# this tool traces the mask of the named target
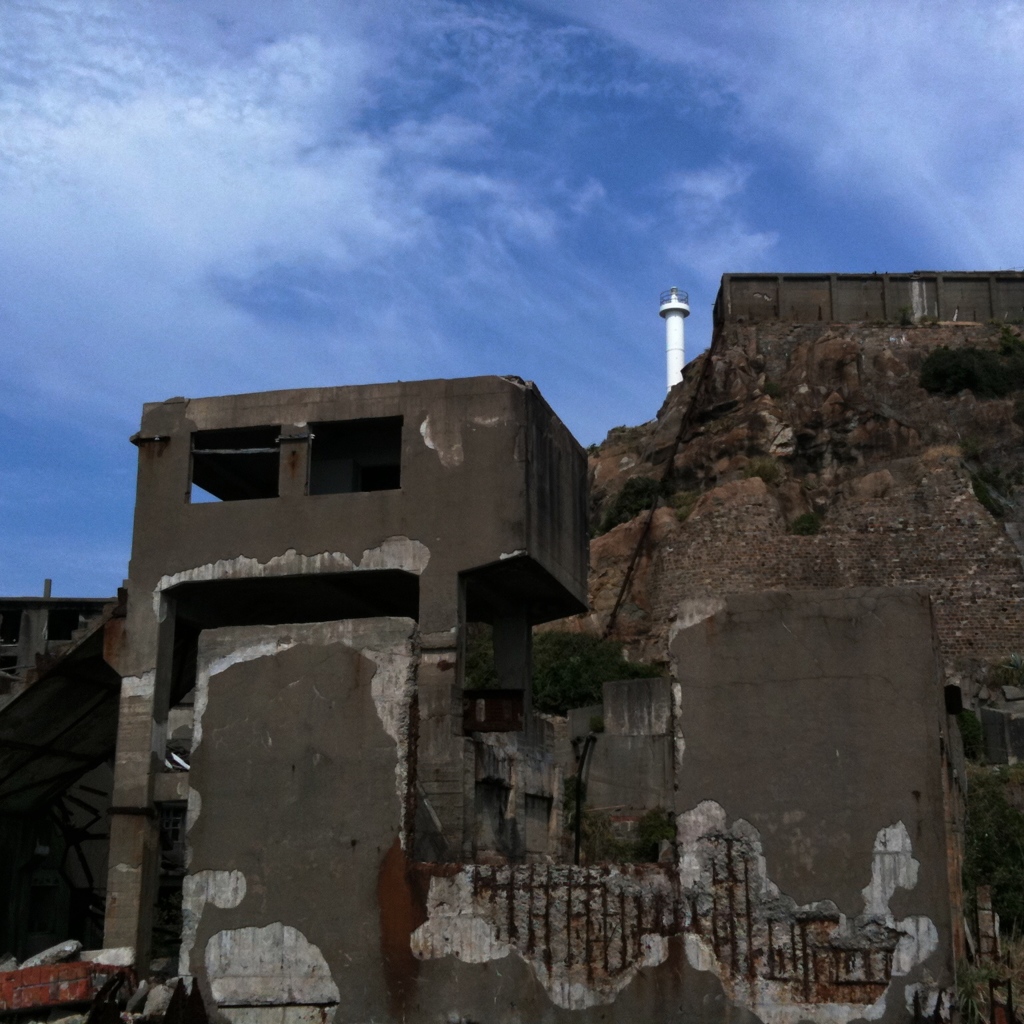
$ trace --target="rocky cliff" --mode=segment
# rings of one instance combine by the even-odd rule
[[[970,684],[978,668],[1024,647],[1024,572],[1018,547],[1021,516],[1017,496],[1024,465],[1024,415],[1016,396],[980,399],[969,389],[950,396],[928,392],[919,385],[925,358],[941,347],[998,353],[1022,344],[1017,328],[980,323],[880,324],[801,323],[721,324],[710,350],[688,365],[684,382],[673,389],[654,420],[635,428],[616,428],[591,454],[591,614],[571,625],[593,632],[606,630],[634,550],[640,554],[610,630],[635,657],[664,661],[670,624],[701,604],[729,592],[847,586],[921,586],[931,591],[946,669]]]

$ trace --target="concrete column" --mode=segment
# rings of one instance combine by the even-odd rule
[[[284,497],[300,497],[306,495],[309,473],[310,437],[307,424],[283,425],[281,429],[279,482],[279,496]]]
[[[175,610],[173,599],[163,598],[160,620],[156,625],[156,666],[140,675],[122,677],[111,815],[107,902],[103,942],[108,946],[132,946],[136,952],[136,963],[140,971],[148,969],[151,947],[152,915],[158,882],[159,860],[159,823],[153,799],[154,776],[160,770],[164,752],[173,655]]]

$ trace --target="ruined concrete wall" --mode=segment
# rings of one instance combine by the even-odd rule
[[[112,854],[106,931],[108,944],[146,947],[156,839],[151,811],[166,738],[168,697],[182,674],[177,618],[189,618],[188,630],[227,624],[202,618],[218,602],[205,587],[270,582],[279,587],[274,608],[256,605],[228,622],[281,622],[290,599],[307,601],[300,619],[400,613],[354,600],[350,610],[325,614],[315,604],[331,598],[331,584],[307,585],[320,576],[368,579],[374,572],[404,573],[401,614],[417,618],[426,654],[419,678],[424,707],[420,776],[455,856],[463,849],[465,744],[452,723],[461,719],[457,665],[462,596],[460,574],[472,569],[497,567],[520,586],[525,621],[543,621],[584,607],[586,559],[578,514],[558,518],[563,510],[582,507],[586,455],[531,385],[516,378],[485,378],[262,393],[195,400],[175,399],[146,406],[139,436],[139,471],[127,615],[122,640],[111,657],[122,677]],[[308,493],[316,424],[400,417],[400,487],[340,493]],[[196,459],[191,447],[194,433],[247,427],[269,428],[263,453],[278,465],[276,496],[204,503],[189,501]],[[532,474],[534,451],[541,465]]]
[[[403,911],[387,901],[400,895],[384,888],[377,900],[382,866],[402,856],[413,708],[415,671],[414,624],[407,620],[372,619],[282,627],[241,627],[207,631],[202,638],[196,700],[196,733],[190,777],[188,832],[189,864],[184,886],[181,972],[196,975],[205,991],[230,1019],[280,1021],[281,1006],[298,1007],[313,1021],[342,1003],[344,1021],[380,1020],[386,1012],[390,957],[410,959],[410,951],[388,949],[381,922]]]
[[[781,275],[759,274],[724,275],[715,306],[716,324],[724,320],[744,321],[785,320],[799,322],[902,321],[925,318],[985,322],[993,319],[1018,323],[1024,319],[1024,273],[1010,271],[1001,272],[886,274],[785,274]]]
[[[551,853],[514,862],[423,862],[413,857],[417,821],[418,671],[425,666],[412,622],[390,619],[210,630],[201,639],[189,813],[189,848],[181,971],[196,974],[207,995],[234,1021],[378,1021],[608,1022],[755,1019],[781,1024],[903,1018],[917,991],[922,1006],[947,1016],[951,965],[950,899],[946,873],[941,697],[928,602],[915,592],[730,597],[679,628],[672,647],[678,674],[670,699],[658,680],[612,685],[607,696],[613,739],[666,739],[672,750],[678,837],[667,863],[572,866]],[[558,791],[555,783],[523,776],[512,738],[493,736],[477,752],[477,770],[508,783],[510,807],[520,805],[516,788]]]
[[[719,975],[731,996],[766,1020],[902,1019],[913,1007],[914,992],[929,1006],[953,984],[952,906],[960,903],[947,874],[945,720],[928,597],[912,590],[731,595],[706,608],[704,619],[679,630],[671,646],[677,671],[679,849],[681,874],[708,908],[704,924],[686,939],[689,961]]]

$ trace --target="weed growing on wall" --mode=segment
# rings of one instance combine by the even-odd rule
[[[957,716],[957,721],[963,744],[965,758],[977,762],[982,759],[984,751],[984,740],[982,727],[976,715],[971,710],[963,710]]]
[[[700,493],[696,491],[678,491],[669,497],[669,502],[675,511],[679,522],[685,522],[689,517],[696,505],[700,497]]]
[[[789,530],[791,534],[806,536],[817,534],[820,530],[822,525],[822,517],[816,513],[812,512],[808,512],[797,517],[790,523]]]

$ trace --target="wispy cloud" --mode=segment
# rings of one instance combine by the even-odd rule
[[[732,131],[738,148],[763,160],[770,149],[795,178],[801,173],[841,199],[845,194],[858,204],[890,208],[894,218],[927,234],[929,250],[941,249],[951,264],[1000,266],[1022,262],[1018,225],[1024,212],[1024,107],[1017,101],[1024,88],[1024,5],[1015,0],[961,4],[946,0],[856,0],[827,8],[801,0],[782,0],[769,6],[750,0],[724,5],[678,4],[660,0],[626,6],[609,1],[549,0],[543,8],[588,23],[658,59],[687,70],[706,110]]]
[[[746,224],[738,203],[745,189],[750,169],[728,161],[722,164],[694,171],[673,173],[668,179],[667,188],[675,217],[677,241],[670,244],[669,253],[673,259],[697,272],[708,282],[716,280],[724,266],[737,271],[758,270],[779,239],[777,233],[752,230]]]

